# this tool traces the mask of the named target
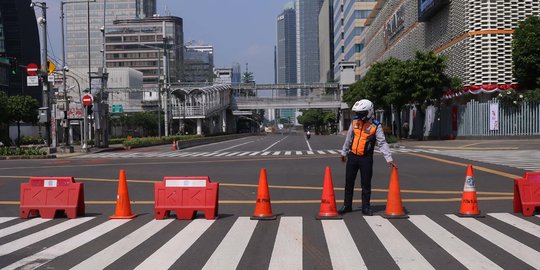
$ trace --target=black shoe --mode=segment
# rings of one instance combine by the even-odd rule
[[[352,212],[352,207],[350,206],[342,206],[338,211],[339,214],[342,215],[349,212]]]
[[[373,212],[371,208],[369,207],[363,207],[362,210],[363,215],[369,216],[373,216]]]

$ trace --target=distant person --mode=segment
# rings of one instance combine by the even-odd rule
[[[384,131],[380,122],[373,118],[374,110],[372,102],[366,99],[362,99],[354,104],[352,110],[355,114],[354,118],[348,130],[341,154],[341,161],[346,162],[346,171],[344,205],[337,211],[342,214],[352,211],[352,203],[356,176],[360,169],[362,193],[362,214],[370,216],[373,214],[370,204],[371,190],[371,183],[373,172],[373,155],[376,142],[385,159],[390,167],[397,167],[396,163],[394,162],[388,145],[385,139]]]
[[[408,139],[409,131],[409,123],[406,121],[404,121],[402,129],[403,131],[403,138]]]
[[[309,141],[311,134],[309,130],[308,129],[306,133],[306,137]]]

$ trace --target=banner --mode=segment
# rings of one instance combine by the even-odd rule
[[[490,103],[489,124],[490,130],[499,130],[499,104],[497,103]]]

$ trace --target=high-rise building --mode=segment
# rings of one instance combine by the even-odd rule
[[[297,37],[297,82],[302,83],[310,83],[319,81],[319,36],[318,17],[322,6],[323,0],[296,0],[296,6],[295,4],[297,25],[296,27]]]
[[[66,22],[66,54],[67,58],[66,63],[71,69],[88,70],[89,66],[89,58],[91,70],[94,71],[103,64],[103,59],[102,48],[104,31],[107,32],[109,27],[113,26],[113,21],[117,20],[142,18],[151,17],[156,13],[156,0],[96,0],[96,2],[69,2],[64,6]],[[106,3],[105,14],[104,13],[104,3]]]
[[[213,82],[214,73],[213,72],[214,65],[213,56],[213,46],[209,45],[187,45],[184,54],[184,82],[209,82],[209,83]]]
[[[320,66],[319,71],[320,79],[319,81],[323,83],[333,81],[334,77],[334,47],[333,22],[333,4],[334,0],[324,0],[319,16],[319,54]]]
[[[371,12],[377,3],[377,0],[334,0],[333,10],[334,46],[334,66],[337,67],[343,62],[354,63],[358,68],[362,63],[364,43],[361,36],[366,28],[366,22]],[[339,79],[340,73],[339,69],[335,67],[334,72],[335,79]],[[356,70],[356,79],[359,79],[361,74],[359,69]]]
[[[167,75],[165,79],[170,83],[175,83],[179,81],[183,81],[183,54],[184,50],[183,39],[183,23],[182,18],[171,16],[162,17],[156,16],[154,17],[140,19],[116,20],[106,33],[106,64],[108,68],[119,67],[129,67],[137,70],[143,72],[143,83],[145,87],[157,87],[159,76]],[[168,59],[166,65],[163,64],[164,48],[166,48],[167,55],[166,59]],[[163,70],[165,66],[168,70]]]
[[[296,13],[294,7],[294,3],[290,2],[285,5],[284,10],[277,18],[277,83],[297,83],[296,35]]]
[[[277,20],[277,83],[283,84],[286,83],[296,83],[298,79],[297,75],[297,22],[296,17],[297,15],[294,2],[290,2],[284,5],[284,11],[278,15]],[[290,119],[294,120],[295,109],[276,109],[274,113],[276,118]],[[289,90],[281,91],[277,92],[279,96],[297,96],[297,89],[291,89]]]

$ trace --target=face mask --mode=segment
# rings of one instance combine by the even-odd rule
[[[358,118],[359,119],[362,121],[368,120],[367,119],[368,111],[359,111],[361,112],[357,112],[356,115]]]

